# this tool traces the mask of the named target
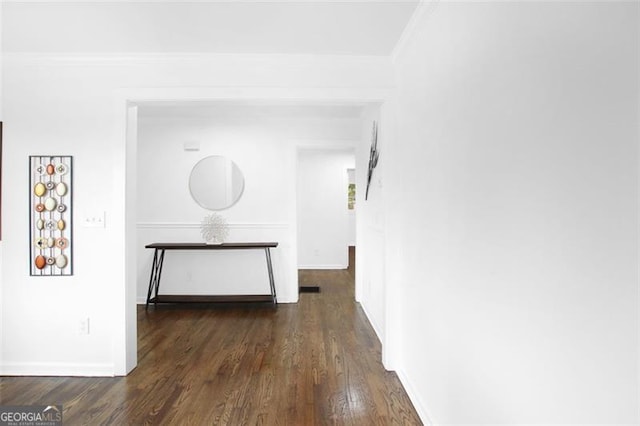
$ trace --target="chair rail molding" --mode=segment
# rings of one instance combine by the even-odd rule
[[[183,222],[138,222],[135,226],[139,229],[199,229],[201,226],[201,222],[185,221]],[[228,223],[229,228],[234,229],[287,229],[291,226],[287,223],[270,223],[248,222],[244,222],[242,223],[238,222],[236,223]]]

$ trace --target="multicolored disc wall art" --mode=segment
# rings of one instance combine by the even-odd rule
[[[67,276],[72,275],[72,168],[72,156],[30,156],[30,204],[29,208],[30,218],[30,275],[35,276]]]

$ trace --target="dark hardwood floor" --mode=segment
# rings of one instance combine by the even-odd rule
[[[144,307],[138,309],[138,366],[128,377],[110,378],[54,378],[0,377],[0,405],[64,404],[64,425],[186,424],[199,425],[420,425],[420,420],[395,374],[385,371],[381,363],[380,344],[359,305],[354,302],[353,269],[344,271],[300,271],[300,285],[319,285],[320,293],[301,294],[299,304],[282,304],[275,308],[267,304],[162,306],[145,312]]]

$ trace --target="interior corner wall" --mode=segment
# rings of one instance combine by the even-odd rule
[[[402,335],[398,372],[426,424],[638,424],[638,414],[638,74],[638,2],[442,2],[421,17],[394,60],[398,85],[396,146],[400,154],[395,168],[404,176],[388,190],[402,195],[403,204],[387,221],[405,224],[398,228],[404,248],[401,297]]]
[[[126,332],[113,327],[124,327],[129,286],[125,272],[125,196],[124,191],[125,155],[124,130],[120,129],[126,110],[125,103],[119,104],[122,89],[201,87],[266,88],[275,96],[290,94],[301,88],[313,88],[316,93],[333,93],[332,88],[344,88],[346,93],[368,93],[373,89],[385,90],[393,83],[389,58],[318,57],[304,56],[154,55],[124,56],[29,54],[16,52],[3,56],[3,116],[5,123],[4,158],[2,278],[2,361],[0,375],[108,375],[124,374],[120,365],[127,349]],[[74,156],[74,210],[76,217],[74,232],[74,277],[29,277],[29,246],[27,209],[30,191],[28,180],[28,155],[59,152]],[[106,228],[82,227],[83,217],[103,213],[106,218]],[[90,334],[79,334],[80,322],[87,318],[91,320]],[[289,220],[295,222],[295,209]]]
[[[355,158],[352,151],[333,150],[301,149],[298,153],[298,264],[300,269],[346,269],[349,265],[348,247],[349,243],[348,177],[347,169],[355,167]],[[359,122],[356,126],[359,135]]]
[[[383,364],[386,369],[395,371],[398,367],[398,357],[403,348],[400,341],[402,325],[399,304],[401,300],[403,271],[404,242],[401,230],[405,224],[398,220],[398,213],[403,212],[406,204],[405,193],[397,188],[415,184],[403,182],[404,158],[396,141],[396,113],[395,100],[391,97],[381,104],[368,106],[363,113],[362,137],[356,152],[357,208],[358,219],[356,223],[356,298],[363,308],[381,343]],[[378,162],[371,172],[368,195],[367,191],[373,134],[374,122],[377,130],[376,139]]]
[[[386,156],[388,148],[385,127],[387,123],[381,119],[380,105],[369,105],[363,113],[362,128],[362,138],[356,150],[356,206],[358,218],[356,225],[356,299],[361,305],[384,347],[385,332],[385,304],[386,232],[385,199],[386,190],[383,190],[386,166]],[[373,137],[373,127],[375,122],[377,126],[377,144],[380,155],[377,166],[372,170],[370,183],[368,178],[369,174],[369,163]]]

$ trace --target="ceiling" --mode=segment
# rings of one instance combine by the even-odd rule
[[[390,54],[415,10],[418,0],[354,1],[331,0],[327,1],[244,1],[145,1],[127,0],[105,1],[25,1],[3,0],[2,5],[2,51],[7,52],[69,53],[209,53],[232,54],[309,54],[386,56]]]

